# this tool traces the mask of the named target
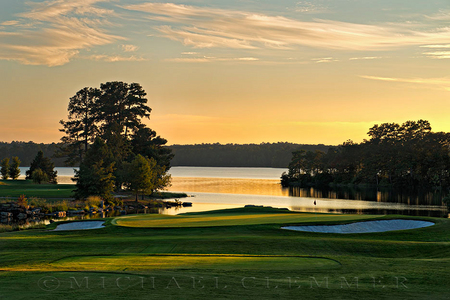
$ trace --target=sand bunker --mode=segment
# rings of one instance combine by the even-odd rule
[[[381,220],[358,222],[353,223],[349,224],[339,225],[322,225],[300,226],[290,226],[282,227],[282,229],[301,231],[324,233],[337,233],[342,234],[361,233],[382,232],[399,230],[403,230],[414,229],[432,226],[434,224],[433,222],[414,220],[395,219],[391,220]]]
[[[74,222],[61,224],[56,227],[55,231],[70,230],[80,230],[97,229],[105,227],[104,225],[104,221],[84,221],[82,222]]]

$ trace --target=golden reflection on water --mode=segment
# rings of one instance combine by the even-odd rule
[[[226,178],[214,178],[192,177],[172,177],[172,186],[167,190],[172,191],[194,192],[211,193],[240,194],[262,195],[273,196],[289,196],[289,188],[282,188],[278,179],[248,179]]]

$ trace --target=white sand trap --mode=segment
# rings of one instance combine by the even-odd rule
[[[406,230],[427,227],[434,225],[433,222],[414,220],[395,219],[391,220],[380,220],[357,222],[348,224],[340,225],[322,225],[300,226],[290,226],[282,227],[282,229],[301,231],[324,233],[337,233],[341,234],[362,233],[382,232],[400,230]]]
[[[85,221],[83,222],[74,222],[61,224],[56,227],[55,231],[70,230],[80,230],[97,229],[105,227],[104,225],[104,221]]]

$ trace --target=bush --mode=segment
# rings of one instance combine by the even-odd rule
[[[6,225],[0,224],[0,233],[5,232],[15,231],[14,230],[14,228],[10,225]]]
[[[123,206],[123,200],[119,198],[112,198],[107,201],[107,202],[111,207],[118,206]]]
[[[48,182],[48,175],[45,173],[39,168],[37,168],[32,172],[31,177],[34,183],[36,183],[40,184],[43,182]]]
[[[98,196],[89,196],[86,200],[85,202],[86,206],[93,207],[99,207],[102,201],[102,199]]]
[[[448,196],[447,196],[443,198],[443,202],[447,205],[447,209],[450,213],[450,195]]]
[[[69,205],[67,200],[63,200],[63,201],[56,203],[55,207],[54,207],[56,211],[67,211],[69,209]]]
[[[28,208],[28,202],[26,196],[22,194],[23,195],[20,195],[17,201],[17,204],[22,207],[27,208]]]

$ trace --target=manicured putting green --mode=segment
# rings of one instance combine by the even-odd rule
[[[201,227],[226,226],[247,225],[272,224],[286,224],[318,222],[335,222],[350,221],[380,217],[371,215],[348,215],[326,214],[301,213],[280,211],[276,209],[263,209],[256,211],[241,209],[231,209],[227,210],[177,215],[164,215],[154,214],[127,216],[115,218],[112,222],[113,225],[132,227],[152,228]]]
[[[303,270],[332,269],[339,268],[340,264],[336,261],[324,258],[308,257],[262,256],[228,255],[147,255],[121,255],[117,256],[81,256],[65,258],[52,263],[51,266],[57,270],[63,270],[68,271],[72,270],[83,271],[143,271],[166,270],[176,270],[180,269],[203,270],[209,269],[220,270],[280,270]]]

